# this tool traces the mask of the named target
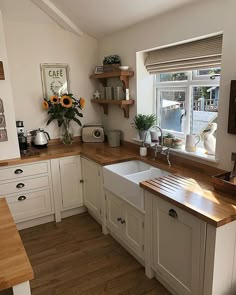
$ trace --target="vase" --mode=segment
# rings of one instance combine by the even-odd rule
[[[139,136],[141,141],[143,141],[147,138],[146,137],[147,130],[139,130],[138,133],[139,131]]]
[[[62,141],[65,145],[69,145],[73,143],[73,130],[70,123],[70,120],[66,119],[63,123],[62,126]]]

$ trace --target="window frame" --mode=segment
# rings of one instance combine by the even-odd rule
[[[220,80],[218,77],[214,80],[210,79],[210,75],[196,76],[201,78],[197,80],[195,75],[194,77],[194,71],[188,71],[188,80],[180,81],[168,81],[160,82],[160,74],[155,75],[154,84],[154,112],[156,115],[158,124],[161,125],[161,118],[160,95],[160,91],[174,91],[174,89],[182,89],[186,88],[186,96],[185,100],[186,106],[186,113],[189,114],[186,119],[186,124],[184,133],[166,129],[163,129],[164,132],[170,132],[175,136],[184,139],[186,135],[190,133],[192,125],[193,99],[192,95],[194,87],[209,87],[220,86]]]

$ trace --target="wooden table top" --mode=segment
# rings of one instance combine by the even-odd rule
[[[139,146],[134,147],[127,145],[115,148],[111,148],[107,144],[99,143],[75,143],[69,146],[66,146],[62,144],[49,146],[47,149],[39,150],[34,150],[35,154],[17,159],[2,161],[0,163],[0,167],[12,165],[17,165],[56,158],[70,156],[81,155],[86,157],[101,165],[107,165],[129,160],[140,160],[164,170],[183,177],[191,178],[196,182],[194,194],[189,192],[169,195],[166,191],[161,191],[147,183],[142,183],[141,187],[155,194],[164,198],[168,201],[215,226],[220,226],[230,222],[236,220],[236,196],[225,194],[221,192],[215,191],[212,185],[211,175],[219,173],[219,169],[199,163],[179,158],[178,161],[171,155],[171,161],[174,163],[172,168],[169,168],[165,158],[164,162],[158,159],[154,161],[149,157],[140,157],[138,152]]]
[[[0,290],[3,290],[24,282],[30,280],[34,277],[32,268],[27,255],[19,234],[11,214],[5,198],[1,198],[0,201]]]

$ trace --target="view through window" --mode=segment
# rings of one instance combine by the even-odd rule
[[[183,139],[187,133],[198,134],[202,137],[208,128],[209,123],[213,122],[217,123],[218,112],[220,73],[220,68],[213,68],[211,69],[204,69],[179,73],[165,73],[156,75],[155,83],[156,95],[156,106],[157,120],[163,130]]]

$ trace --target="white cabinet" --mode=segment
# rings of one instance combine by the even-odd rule
[[[152,243],[153,251],[153,268],[161,278],[165,280],[171,288],[181,295],[198,295],[202,294],[203,266],[204,263],[205,223],[197,218],[161,199],[157,197],[153,196],[152,203],[153,212],[152,225],[152,235],[153,239]]]
[[[54,209],[51,190],[51,177],[49,161],[38,162],[7,167],[2,167],[0,170],[0,195],[6,197],[9,207],[16,223],[20,223],[54,214]]]
[[[97,164],[87,159],[83,158],[82,159],[82,164],[83,186],[83,193],[84,205],[90,210],[93,215],[100,220],[101,220],[102,211],[101,188],[102,184],[101,177],[100,165]]]
[[[51,160],[51,166],[53,187],[55,208],[56,217],[56,221],[61,221],[62,212],[67,211],[65,216],[69,216],[75,214],[73,210],[79,207],[83,206],[82,183],[81,167],[81,163],[80,156],[73,156],[69,157],[61,158]]]
[[[74,208],[80,206],[82,206],[83,202],[82,193],[82,186],[81,182],[82,178],[81,171],[81,166],[80,157],[78,156],[76,157],[69,157],[61,159],[59,159],[60,174],[60,178],[62,194],[62,209],[65,210]]]
[[[139,257],[143,259],[144,253],[144,215],[139,211],[120,198],[116,197],[115,195],[108,191],[105,192],[106,196],[107,218],[107,225],[111,232],[113,233],[122,241]]]

